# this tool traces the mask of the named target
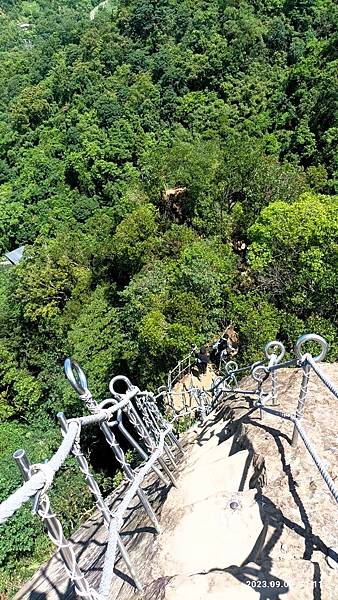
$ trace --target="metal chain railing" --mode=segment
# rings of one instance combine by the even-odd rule
[[[109,596],[117,550],[121,554],[138,590],[142,592],[142,586],[119,534],[120,530],[123,525],[123,517],[134,496],[137,495],[156,532],[160,533],[160,527],[154,511],[141,485],[151,469],[166,486],[170,481],[176,486],[176,481],[169,467],[162,457],[167,454],[176,469],[177,467],[172,450],[167,446],[166,439],[175,440],[176,446],[184,453],[172,431],[172,427],[159,412],[152,410],[152,416],[147,423],[147,427],[134,417],[136,413],[132,401],[143,393],[129,382],[126,393],[99,403],[94,400],[88,388],[86,376],[78,364],[68,358],[65,362],[66,375],[71,384],[92,414],[74,419],[67,420],[63,412],[58,414],[63,440],[58,450],[48,462],[31,465],[24,450],[15,451],[14,458],[23,476],[25,483],[0,505],[0,525],[6,522],[28,499],[33,499],[33,510],[42,520],[52,541],[62,557],[65,568],[78,596],[91,600],[104,600]],[[73,544],[65,538],[61,523],[51,508],[48,491],[53,482],[55,475],[70,454],[74,456],[84,477],[89,490],[108,530],[107,545],[99,590],[94,590],[78,564]],[[91,424],[98,424],[123,471],[127,485],[123,498],[116,510],[111,510],[103,496],[99,486],[89,468],[88,462],[81,449],[81,430]],[[132,469],[113,432],[113,427],[118,427],[132,447],[138,451],[144,461],[138,471]],[[142,439],[149,441],[146,452],[123,426],[122,419],[122,411],[130,420],[131,426],[137,424],[136,430]]]
[[[338,399],[338,388],[323,371],[317,363],[325,359],[328,348],[327,340],[316,334],[307,334],[300,337],[297,341],[294,349],[296,358],[282,363],[281,361],[285,353],[284,348],[280,342],[270,342],[266,347],[265,352],[269,362],[267,366],[260,364],[253,365],[251,370],[253,378],[257,383],[257,388],[249,393],[259,396],[254,405],[261,410],[261,416],[265,412],[293,423],[293,429],[291,445],[296,448],[299,436],[303,442],[305,447],[335,500],[338,504],[338,490],[326,467],[317,453],[301,422],[304,414],[306,400],[309,393],[309,381],[311,372],[315,373],[326,388]],[[302,371],[302,377],[295,415],[274,409],[273,407],[276,403],[276,379],[278,369],[292,366]],[[315,357],[308,353],[302,354],[304,343],[315,342],[321,346],[321,352]],[[263,384],[271,379],[271,391],[263,391]],[[268,349],[279,346],[280,352],[277,356],[274,351],[270,356]],[[235,388],[231,393],[239,393]],[[241,369],[236,369],[236,376]],[[271,400],[271,406],[266,405]]]
[[[194,348],[187,356],[180,360],[177,364],[173,369],[169,371],[167,381],[167,389],[170,393],[176,383],[181,380],[183,376],[191,371],[191,367],[196,364],[195,351],[196,353],[197,348]]]
[[[158,533],[160,528],[157,518],[141,485],[150,470],[167,486],[170,482],[176,486],[176,479],[171,470],[177,468],[177,458],[174,452],[185,453],[173,430],[173,423],[185,414],[175,410],[169,399],[169,404],[174,416],[169,423],[159,409],[156,396],[147,391],[141,391],[125,377],[113,377],[109,387],[112,397],[98,403],[89,391],[86,377],[79,365],[69,358],[65,362],[66,376],[91,414],[69,420],[60,412],[58,416],[63,436],[62,443],[54,455],[48,462],[31,465],[24,451],[19,449],[14,455],[24,480],[24,484],[0,505],[0,524],[4,523],[29,499],[33,499],[33,510],[44,522],[49,536],[62,556],[67,573],[74,584],[77,595],[90,600],[104,600],[109,596],[117,550],[121,554],[138,590],[142,591],[142,586],[119,534],[125,513],[133,497],[137,495],[144,510]],[[301,424],[309,391],[309,379],[312,371],[333,395],[338,399],[338,389],[317,364],[325,358],[328,346],[323,338],[312,333],[299,338],[295,346],[296,358],[282,362],[285,352],[284,345],[277,341],[269,342],[265,348],[265,359],[249,366],[239,368],[232,359],[225,366],[225,374],[215,378],[210,388],[206,389],[191,386],[187,391],[195,398],[196,406],[184,411],[186,415],[195,413],[202,424],[221,399],[240,394],[256,398],[255,405],[262,415],[268,413],[293,423],[292,445],[296,446],[300,437],[334,498],[338,503],[338,490]],[[48,491],[56,474],[70,453],[74,456],[108,530],[107,546],[99,589],[93,589],[78,564],[73,544],[65,538],[61,524],[51,507]],[[81,449],[81,429],[93,424],[99,426],[123,471],[127,487],[122,500],[117,509],[111,509],[104,498]],[[278,369],[292,366],[302,371],[302,379],[295,415],[275,409],[278,400]],[[138,471],[132,469],[114,433],[115,428],[119,430],[125,439],[144,461]],[[174,393],[172,387],[177,375],[182,376],[191,366],[191,354],[181,364],[170,372],[167,390],[161,390],[160,395],[172,400]],[[238,385],[238,376],[249,371],[255,383],[254,389],[241,389]],[[315,357],[308,353],[302,354],[302,348],[308,341],[320,343],[321,353]],[[123,418],[127,418],[141,443],[124,427]],[[117,391],[120,384],[125,384],[125,392]]]
[[[265,411],[280,418],[289,420],[294,424],[291,444],[294,448],[297,444],[299,436],[302,440],[306,448],[336,501],[338,502],[338,491],[326,468],[317,454],[301,423],[304,412],[306,399],[308,394],[308,387],[311,370],[317,375],[327,389],[338,399],[338,388],[322,370],[317,363],[324,360],[328,349],[328,345],[325,339],[316,334],[307,334],[300,337],[297,341],[294,349],[296,357],[283,363],[282,360],[285,354],[285,349],[282,343],[278,341],[270,341],[265,348],[265,358],[268,363],[263,360],[256,363],[239,368],[236,362],[230,359],[224,366],[225,374],[217,379],[213,387],[205,391],[198,388],[188,390],[196,394],[196,400],[200,397],[205,398],[205,393],[215,397],[215,391],[219,390],[223,398],[232,395],[248,395],[257,398],[255,404],[259,410],[262,418]],[[296,367],[302,371],[302,378],[295,416],[272,408],[278,404],[278,394],[277,373],[280,368]],[[256,388],[248,390],[238,388],[238,375],[250,372],[256,384]],[[314,342],[320,344],[321,352],[315,357],[308,353],[302,355],[302,348],[306,342]],[[207,417],[204,401],[197,408],[202,421]],[[271,387],[269,392],[264,389],[264,383],[270,380]],[[181,416],[177,412],[176,417]],[[211,406],[215,405],[211,401]]]

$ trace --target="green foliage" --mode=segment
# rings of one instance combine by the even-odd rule
[[[16,288],[15,297],[22,307],[23,315],[27,320],[34,322],[38,321],[49,322],[59,315],[68,303],[67,307],[68,313],[71,307],[76,315],[77,302],[80,297],[88,291],[91,278],[91,274],[89,268],[86,248],[81,244],[81,240],[62,232],[59,236],[51,240],[38,239],[31,249],[26,249],[27,258],[15,269]]]
[[[174,429],[176,434],[183,433],[193,426],[195,422],[195,418],[191,415],[189,416],[183,416],[176,421]]]
[[[338,345],[337,331],[335,323],[316,314],[312,314],[306,319],[302,319],[291,313],[282,310],[279,312],[280,320],[280,335],[279,339],[282,339],[285,346],[293,359],[293,350],[295,342],[301,335],[308,333],[316,333],[324,337],[329,344],[329,349],[325,360],[337,361]],[[308,351],[316,355],[318,351],[318,346],[314,344],[307,345]]]
[[[337,359],[337,248],[338,134],[337,3],[333,0],[292,1],[264,0],[255,1],[123,0],[112,2],[89,20],[95,0],[3,0],[0,12],[0,254],[25,244],[24,258],[16,268],[0,271],[0,420],[5,434],[0,446],[8,457],[14,448],[4,442],[6,435],[28,448],[35,461],[51,454],[57,445],[53,435],[55,411],[63,409],[68,417],[78,415],[84,408],[63,377],[62,363],[70,353],[83,365],[95,396],[104,398],[111,375],[125,372],[137,385],[158,387],[171,367],[194,346],[210,340],[232,320],[240,334],[240,358],[246,361],[260,359],[264,344],[279,335],[290,351],[299,334],[314,330],[330,341],[330,360]],[[46,558],[50,547],[34,519],[24,510],[9,523],[0,560],[0,581],[9,594]],[[70,491],[75,466],[70,461],[57,479],[53,499],[69,530],[78,522],[74,515],[87,510],[87,494],[73,500]],[[0,478],[4,496],[18,484],[18,473],[4,460]],[[114,474],[101,464],[100,481],[107,492],[112,487]],[[99,453],[89,432],[85,441],[95,462]],[[12,575],[20,554],[18,576]],[[43,425],[32,426],[33,414]]]
[[[338,232],[338,196],[316,196],[307,194],[292,204],[281,202],[272,203],[264,209],[256,223],[249,231],[252,241],[249,253],[250,264],[259,274],[263,284],[285,307],[290,306],[296,314],[305,315],[314,310],[324,317],[336,319],[337,309],[334,298],[338,282],[336,269],[338,252],[337,240]]]
[[[230,300],[229,314],[234,325],[239,334],[241,343],[240,348],[240,356],[245,364],[261,360],[264,348],[267,342],[278,338],[280,316],[277,309],[271,302],[267,295],[253,291],[245,295],[237,296],[232,296]]]
[[[97,287],[81,311],[78,318],[71,327],[68,337],[69,345],[69,352],[82,366],[84,370],[90,374],[90,388],[95,397],[103,397],[106,391],[107,383],[114,373],[116,365],[118,365],[123,346],[123,337],[120,327],[119,310],[110,306],[106,298],[107,290],[102,287]]]
[[[38,404],[42,394],[41,385],[26,369],[20,368],[15,356],[6,346],[4,342],[0,341],[0,421],[15,416],[18,418],[23,414],[27,412]]]
[[[183,288],[193,293],[200,301],[204,306],[208,306],[210,317],[214,312],[217,316],[217,309],[223,306],[227,290],[232,286],[236,263],[230,247],[213,240],[202,240],[192,244],[183,250],[178,266],[179,271],[178,276],[179,285]]]
[[[118,226],[114,238],[115,259],[118,268],[121,272],[134,273],[143,263],[147,261],[149,254],[154,244],[154,237],[157,231],[156,218],[156,213],[154,207],[149,204],[140,207],[131,212]]]
[[[5,252],[8,248],[12,246],[18,226],[20,225],[24,210],[23,205],[18,202],[13,202],[11,199],[13,191],[10,183],[3,183],[0,187],[0,252]]]

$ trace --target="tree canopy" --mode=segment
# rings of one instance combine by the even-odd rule
[[[5,436],[33,448],[46,430],[50,436],[42,450],[47,454],[55,448],[55,412],[63,409],[70,418],[84,409],[64,380],[61,365],[69,354],[83,365],[95,396],[103,399],[111,375],[126,373],[137,385],[155,388],[164,382],[166,372],[194,345],[209,341],[231,321],[239,331],[241,360],[257,360],[265,342],[278,336],[290,351],[297,335],[312,331],[323,334],[331,344],[329,358],[337,359],[338,211],[338,8],[335,0],[131,0],[112,1],[89,19],[96,0],[3,0],[0,9],[0,254],[24,244],[24,256],[17,267],[0,271],[0,425],[0,493],[4,497],[18,477],[8,455]],[[21,518],[4,528],[4,549],[0,553],[0,592],[12,594],[50,550],[41,543],[41,531]],[[107,467],[89,436],[86,444],[95,467],[107,489],[111,482]],[[68,469],[53,501],[67,503]],[[69,502],[70,521],[87,506],[84,494],[78,504]],[[16,555],[22,556],[22,568],[17,568]]]

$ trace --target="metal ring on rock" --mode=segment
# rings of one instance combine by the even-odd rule
[[[267,343],[265,347],[265,355],[267,359],[270,359],[272,354],[276,354],[276,351],[275,353],[273,349],[277,347],[280,351],[280,353],[276,355],[277,357],[275,361],[275,365],[276,364],[280,363],[283,358],[285,354],[285,348],[281,341],[275,340]],[[272,353],[268,353],[270,349],[272,349]]]
[[[261,366],[265,365],[264,364],[264,361],[260,360],[262,361],[257,361],[251,365],[250,369],[251,373],[252,374],[256,367]]]
[[[65,374],[68,380],[72,386],[78,394],[83,395],[88,391],[88,385],[86,376],[79,364],[71,358],[67,358],[64,363],[64,368]]]
[[[225,369],[228,375],[232,374],[236,371],[238,370],[238,365],[234,360],[233,362],[232,360],[227,363],[226,364]]]
[[[315,357],[312,359],[316,362],[322,361],[325,357],[328,350],[329,346],[328,342],[321,336],[317,334],[305,334],[300,336],[297,341],[295,345],[294,350],[296,356],[299,360],[303,359],[304,355],[301,350],[303,345],[308,342],[314,342],[318,343],[321,347],[321,352]]]
[[[263,383],[269,376],[270,372],[264,365],[259,364],[254,367],[252,371],[252,375],[253,379],[259,383]]]

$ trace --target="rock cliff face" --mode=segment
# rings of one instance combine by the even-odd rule
[[[297,448],[290,447],[293,424],[266,413],[263,419],[248,397],[232,396],[209,418],[202,428],[196,428],[188,434],[189,443],[186,462],[181,471],[178,489],[171,492],[163,508],[161,519],[165,529],[158,541],[158,550],[153,564],[148,591],[157,589],[155,596],[172,600],[194,599],[237,600],[244,598],[308,600],[336,600],[338,596],[338,573],[329,567],[326,560],[329,547],[338,546],[337,506],[300,439]],[[312,373],[303,422],[304,427],[334,480],[338,472],[338,441],[335,416],[338,402]],[[301,372],[291,369],[278,371],[278,409],[295,413],[301,380]],[[325,372],[334,380],[338,373],[337,365],[322,365]],[[249,378],[241,382],[241,387],[254,388]]]
[[[333,600],[338,597],[336,572],[328,567],[326,560],[327,549],[338,545],[337,505],[301,440],[295,449],[291,447],[290,442],[294,424],[265,413],[262,421],[257,411],[250,412],[240,398],[233,398],[227,405],[227,435],[233,435],[233,449],[244,448],[247,452],[247,462],[252,464],[254,471],[248,486],[258,488],[257,500],[260,504],[262,517],[265,527],[264,537],[261,541],[257,562],[262,572],[275,574],[289,584],[288,598],[307,598],[317,600]],[[337,482],[338,468],[338,439],[336,422],[337,400],[323,385],[315,373],[311,373],[303,420],[303,426],[333,480]],[[291,369],[278,371],[278,392],[279,410],[295,413],[301,381],[301,372]],[[338,384],[338,364],[322,364],[321,368],[334,382]],[[241,383],[250,385],[248,380]]]
[[[161,522],[162,532],[158,537],[146,524],[136,501],[122,535],[144,587],[144,600],[238,600],[246,599],[338,600],[338,572],[327,564],[328,547],[338,546],[337,507],[300,439],[296,448],[290,446],[293,424],[266,414],[262,420],[249,397],[233,396],[221,402],[200,428],[196,426],[181,436],[187,452],[178,469],[178,487],[162,492],[153,480],[146,485]],[[312,373],[310,380],[303,425],[334,480],[338,471],[338,440],[336,424],[337,401]],[[100,572],[105,545],[104,527],[97,534],[97,515],[77,535],[87,573],[95,585]],[[302,373],[292,369],[278,371],[278,408],[286,412],[295,412]],[[33,597],[47,599],[60,597],[60,569],[51,569],[47,565],[35,581],[40,581],[47,572],[50,580],[47,587],[27,585],[18,598]],[[134,597],[134,591],[125,572],[125,566],[120,560],[116,567],[111,599],[128,600]],[[335,381],[338,377],[338,365],[321,365],[325,372]],[[253,388],[251,380],[241,381],[241,387]],[[71,598],[69,587],[64,596]]]

